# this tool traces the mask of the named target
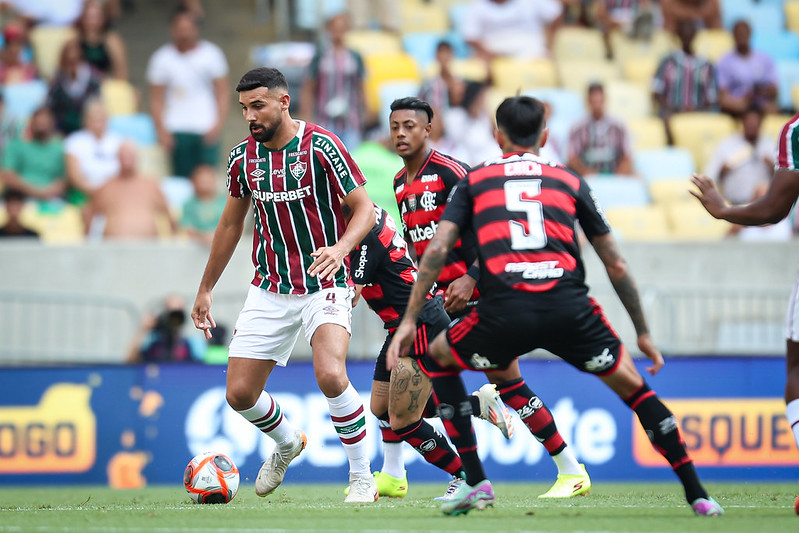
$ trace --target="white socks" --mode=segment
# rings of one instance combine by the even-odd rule
[[[344,392],[335,398],[327,398],[332,421],[349,459],[350,471],[350,476],[361,477],[372,477],[371,468],[366,448],[365,437],[366,420],[362,400],[350,382]]]
[[[583,470],[576,459],[569,446],[567,445],[561,452],[556,455],[553,455],[552,458],[558,469],[558,474],[573,475],[583,474]]]
[[[799,399],[795,399],[790,402],[786,405],[786,416],[789,424],[791,428],[798,448],[799,448]]]
[[[260,396],[255,405],[248,409],[237,412],[274,440],[281,447],[286,447],[292,444],[295,437],[295,429],[291,423],[283,416],[279,405],[266,391],[262,391]]]

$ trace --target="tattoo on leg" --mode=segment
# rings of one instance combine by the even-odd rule
[[[418,401],[421,393],[421,388],[416,390],[410,390],[409,392],[411,400],[407,410],[410,412],[414,412],[418,409],[419,405]]]

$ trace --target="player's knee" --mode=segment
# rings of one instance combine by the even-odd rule
[[[241,386],[234,386],[228,385],[226,392],[226,399],[231,408],[237,411],[242,411],[253,407],[256,403],[260,395],[260,391],[253,391]]]
[[[316,378],[319,389],[327,398],[334,398],[342,394],[345,390],[349,382],[346,373],[341,373],[323,369],[316,372]]]
[[[394,412],[389,411],[389,420],[391,428],[394,431],[407,427],[420,419],[420,417],[405,410],[404,411]]]
[[[450,347],[443,333],[438,336],[435,339],[430,345],[428,353],[428,356],[434,360],[441,368],[453,370],[460,370],[460,367],[455,360],[451,353]]]

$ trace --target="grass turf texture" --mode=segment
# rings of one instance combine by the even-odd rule
[[[467,516],[449,517],[440,514],[439,504],[431,499],[443,493],[446,484],[415,484],[411,482],[408,496],[403,499],[382,498],[374,504],[343,504],[343,485],[304,485],[287,483],[266,499],[257,498],[250,483],[242,486],[236,498],[228,505],[199,505],[191,503],[181,485],[125,491],[99,487],[29,488],[0,488],[0,531],[29,532],[49,531],[80,532],[214,533],[222,531],[241,533],[274,531],[343,533],[369,531],[385,533],[419,531],[489,531],[496,533],[507,531],[605,533],[636,532],[717,532],[734,533],[799,531],[799,517],[794,512],[793,503],[799,489],[794,483],[745,484],[710,483],[706,486],[725,509],[725,515],[713,518],[695,517],[685,502],[677,484],[619,484],[601,483],[593,488],[590,496],[561,501],[540,500],[535,497],[549,488],[541,484],[496,483],[496,505],[484,511],[472,511]]]

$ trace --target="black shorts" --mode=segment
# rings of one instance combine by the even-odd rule
[[[437,296],[426,302],[419,316],[417,323],[417,333],[408,356],[418,360],[425,357],[428,349],[428,345],[440,332],[445,331],[450,323],[450,319],[443,307],[443,298]],[[377,359],[374,371],[373,381],[389,382],[391,373],[386,368],[386,355],[388,347],[393,337],[393,332],[389,332],[386,338]]]
[[[466,369],[481,371],[506,368],[517,357],[538,348],[546,349],[580,370],[597,375],[611,374],[617,367],[622,346],[621,341],[605,317],[600,307],[591,297],[565,298],[560,305],[537,308],[526,302],[509,300],[501,305],[479,305],[469,313],[452,322],[447,332],[447,339],[454,357],[460,366]]]

